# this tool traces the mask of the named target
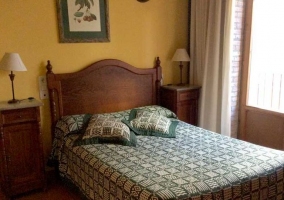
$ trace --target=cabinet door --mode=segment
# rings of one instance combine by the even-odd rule
[[[197,109],[197,100],[191,100],[187,101],[183,101],[179,103],[178,102],[177,110],[177,114],[180,120],[181,120],[193,125],[197,125],[197,114],[198,116]]]
[[[24,183],[28,184],[33,181],[38,180],[42,173],[41,174],[40,164],[41,160],[39,140],[39,134],[38,126],[36,122],[26,122],[4,127],[4,134],[5,148],[7,161],[7,165],[9,181],[12,187],[22,187]]]

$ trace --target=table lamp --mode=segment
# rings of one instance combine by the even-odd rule
[[[12,91],[13,99],[8,101],[8,103],[18,103],[19,101],[20,100],[15,99],[14,92],[14,86],[13,82],[15,77],[15,74],[13,74],[13,71],[27,71],[27,70],[18,53],[5,53],[0,63],[0,69],[8,71],[11,71],[11,73],[9,74],[12,86]]]
[[[177,85],[184,85],[182,81],[182,71],[183,67],[182,62],[186,62],[190,61],[190,58],[186,50],[187,49],[177,49],[172,59],[172,61],[178,61],[181,63],[179,64],[180,70],[180,83]]]

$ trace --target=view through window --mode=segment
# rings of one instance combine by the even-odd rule
[[[248,100],[248,105],[251,106],[274,111],[284,113],[284,0],[254,0],[253,9],[251,51],[249,83]]]

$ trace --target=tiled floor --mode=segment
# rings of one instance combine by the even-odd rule
[[[56,179],[54,175],[52,174],[48,174],[47,177],[47,187],[45,191],[39,190],[30,192],[20,196],[15,197],[14,200],[82,200],[81,196],[70,188],[64,185],[60,180]],[[5,198],[4,194],[0,192],[0,200],[5,200],[9,198]]]

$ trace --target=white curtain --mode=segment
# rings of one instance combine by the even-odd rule
[[[200,85],[202,86],[200,100],[199,126],[206,129],[229,136],[231,136],[231,117],[230,94],[230,76],[231,54],[231,44],[232,9],[234,0],[191,0],[191,28],[190,39],[191,75],[190,79],[192,84]]]

